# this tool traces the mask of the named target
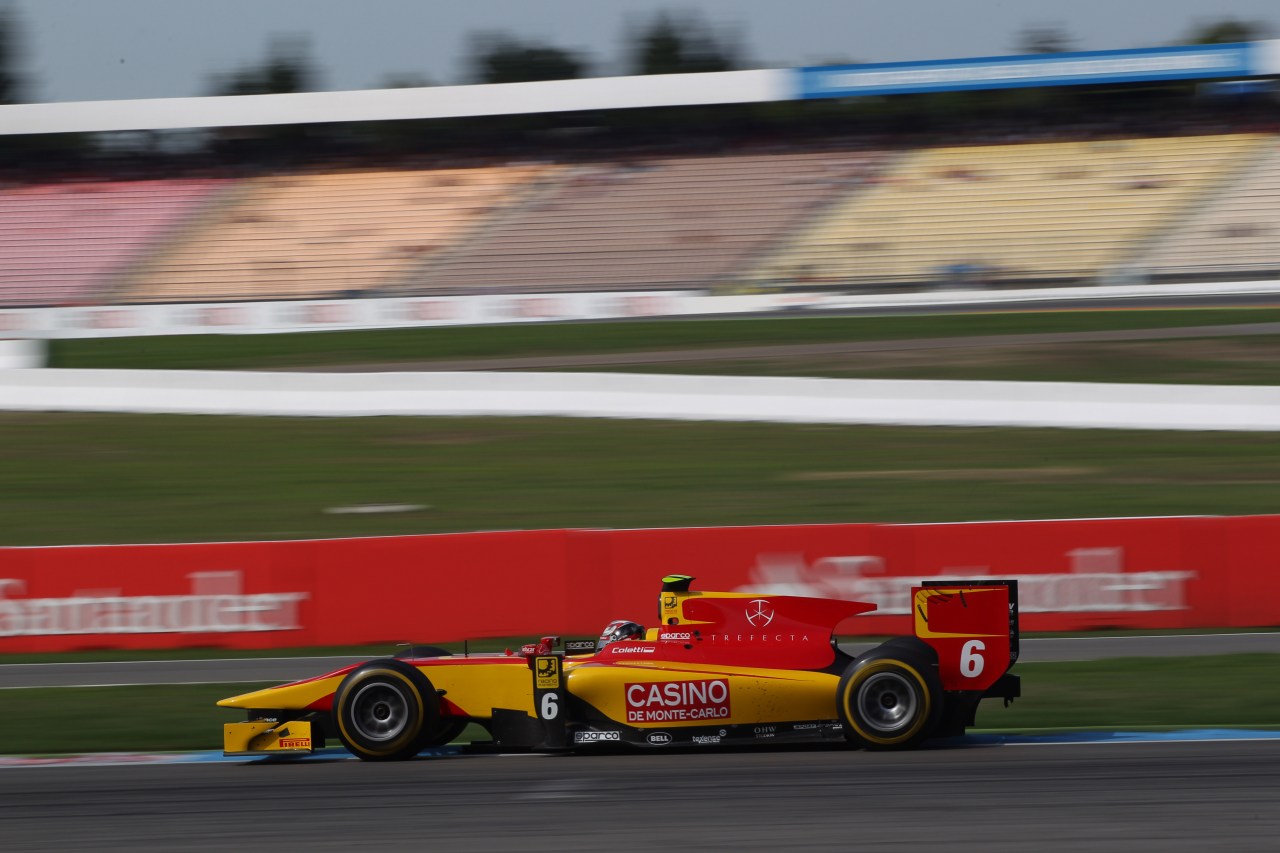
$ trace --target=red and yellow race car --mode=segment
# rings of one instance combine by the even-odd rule
[[[560,751],[596,744],[624,744],[645,748],[795,742],[847,742],[873,749],[909,748],[930,737],[963,735],[983,698],[1011,700],[1020,695],[1019,677],[1008,672],[1018,657],[1017,584],[1011,580],[927,582],[912,591],[914,637],[895,637],[853,657],[835,642],[836,627],[847,619],[876,609],[874,604],[802,597],[692,591],[692,577],[674,574],[663,579],[657,627],[646,629],[627,621],[612,622],[598,640],[562,644],[550,636],[517,652],[454,655],[419,648],[310,679],[224,699],[218,706],[247,710],[249,720],[224,726],[224,752],[236,755],[309,754],[332,736],[365,761],[404,759],[454,740],[470,722],[484,727],[499,750]]]

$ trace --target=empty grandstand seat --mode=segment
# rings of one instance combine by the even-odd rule
[[[479,235],[434,262],[423,263],[406,281],[406,288],[420,292],[493,291],[525,288],[543,291],[663,288],[722,284],[751,257],[830,198],[874,172],[882,154],[828,150],[824,152],[740,154],[699,157],[666,157],[578,166]]]
[[[1131,253],[1135,246],[1225,179],[1260,142],[1258,135],[1236,135],[938,147],[910,153],[877,184],[836,203],[808,229],[763,259],[755,274],[759,280],[878,284],[946,280],[951,270],[964,270],[984,280],[1089,280]]]
[[[1280,144],[1273,137],[1224,189],[1198,206],[1127,265],[1131,269],[1158,276],[1217,277],[1274,273],[1280,266]]]
[[[220,180],[95,181],[27,186],[0,190],[0,305],[48,305],[90,303],[100,299],[145,251],[177,228],[226,184]]]
[[[527,188],[548,166],[494,166],[435,170],[355,170],[305,173],[246,180],[237,199],[141,267],[120,294],[125,301],[165,301],[324,298],[375,292],[395,283],[409,267],[448,247]]]
[[[518,164],[456,168],[314,170],[238,180],[103,181],[0,190],[0,303],[11,305],[96,301],[153,302],[319,298],[377,294],[640,289],[758,285],[910,286],[934,282],[1091,280],[1134,264],[1175,276],[1213,269],[1276,266],[1280,194],[1280,148],[1271,136],[1235,134],[1162,138],[947,146],[900,153],[837,149],[632,158],[570,166]]]

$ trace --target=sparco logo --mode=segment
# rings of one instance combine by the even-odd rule
[[[747,620],[752,626],[765,628],[773,621],[775,613],[771,604],[766,599],[754,599],[748,603],[745,613]]]
[[[660,746],[669,745],[672,741],[672,736],[664,732],[655,732],[646,735],[646,742],[652,745],[656,745]]]
[[[575,733],[574,738],[575,743],[616,742],[621,740],[620,733],[615,731],[589,731]]]
[[[299,630],[298,603],[309,598],[306,592],[243,594],[241,571],[211,571],[191,573],[192,594],[124,596],[115,591],[79,591],[66,598],[13,598],[8,596],[25,591],[24,580],[0,577],[0,637],[99,634],[218,633]]]

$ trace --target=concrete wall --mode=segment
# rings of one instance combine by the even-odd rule
[[[20,369],[0,372],[0,411],[79,411],[348,417],[389,415],[540,416],[770,422],[1265,431],[1280,430],[1280,387],[1009,382],[917,381],[580,373],[398,373],[336,374],[250,372]]]

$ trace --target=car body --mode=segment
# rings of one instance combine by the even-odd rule
[[[551,635],[514,653],[460,654],[418,648],[304,680],[221,700],[219,706],[246,710],[249,719],[223,727],[226,754],[305,754],[323,745],[326,736],[336,736],[354,755],[367,760],[404,759],[453,740],[471,722],[486,728],[496,749],[555,751],[610,744],[650,748],[831,741],[879,749],[909,748],[930,737],[958,735],[973,724],[979,700],[995,696],[1008,702],[1020,695],[1020,679],[1008,672],[1018,655],[1017,583],[1004,580],[930,582],[912,589],[913,636],[892,638],[857,656],[844,652],[835,641],[835,629],[846,620],[876,609],[869,603],[803,597],[693,591],[689,575],[664,577],[659,602],[659,625],[635,640],[564,643]]]

